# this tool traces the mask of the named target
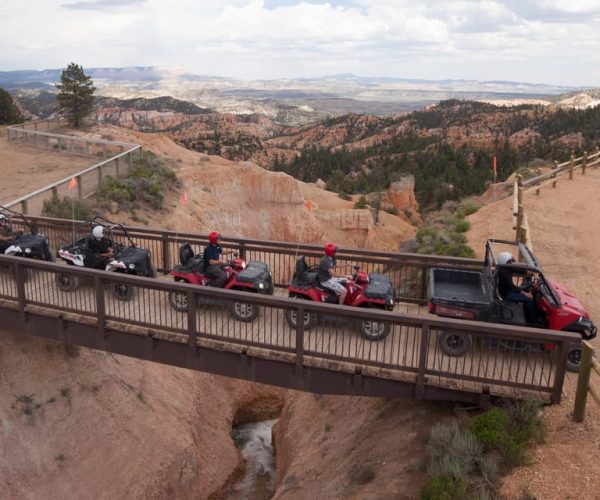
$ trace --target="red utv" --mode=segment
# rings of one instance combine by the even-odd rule
[[[272,295],[274,290],[271,274],[267,264],[259,261],[251,261],[247,264],[245,260],[236,255],[228,264],[223,267],[228,276],[223,288]],[[203,270],[204,262],[200,255],[195,255],[189,243],[184,243],[180,248],[180,264],[168,273],[173,276],[176,282],[183,282],[201,286],[210,286],[212,278],[206,275]],[[235,302],[232,307],[232,313],[235,318],[244,322],[252,321],[259,315],[259,305],[241,302]],[[174,291],[169,293],[169,300],[172,307],[179,311],[186,311],[188,306],[188,294]]]
[[[361,271],[359,266],[355,266],[353,277],[344,283],[347,293],[344,305],[355,307],[375,308],[393,311],[395,293],[394,288],[390,280],[386,275]],[[305,256],[298,256],[296,263],[295,271],[292,281],[288,287],[289,297],[324,303],[338,303],[338,298],[336,294],[322,286],[317,279],[316,265],[310,268],[306,265]],[[366,339],[375,341],[384,339],[390,332],[390,324],[378,321],[363,320],[360,326],[360,332]],[[304,329],[308,330],[314,326],[318,319],[315,313],[307,311],[304,314]],[[297,314],[295,310],[286,310],[286,320],[294,329],[297,325]]]
[[[486,255],[482,272],[456,269],[431,269],[429,287],[429,312],[439,316],[567,331],[579,333],[583,339],[588,340],[596,336],[597,328],[592,322],[588,313],[574,295],[569,292],[561,285],[545,278],[540,265],[530,249],[523,244],[504,240],[488,240],[486,247]],[[498,292],[498,266],[506,265],[514,272],[531,278],[524,278],[520,288],[532,292],[539,321],[533,323],[526,322],[522,305],[502,299]],[[447,331],[440,335],[438,342],[440,349],[449,356],[463,356],[472,346],[472,336],[465,333]],[[554,346],[531,342],[517,342],[492,338],[492,344],[497,345],[502,343],[511,348],[542,352]],[[568,371],[578,371],[581,360],[581,346],[579,342],[569,347],[567,366]],[[507,264],[498,261],[500,247],[512,249],[511,255],[520,255],[522,262]]]

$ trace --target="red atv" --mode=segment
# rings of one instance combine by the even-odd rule
[[[457,269],[431,269],[429,285],[429,312],[439,316],[576,332],[585,340],[593,339],[597,333],[597,328],[592,322],[588,313],[578,300],[561,285],[545,278],[542,268],[529,248],[523,244],[502,240],[487,240],[483,272]],[[520,289],[532,292],[537,318],[534,323],[526,321],[521,304],[504,300],[498,293],[498,266],[506,266],[514,274],[523,276]],[[438,345],[443,352],[450,356],[463,356],[470,348],[474,339],[470,334],[447,330],[439,336]],[[490,342],[492,347],[500,345],[511,349],[526,350],[532,352],[545,352],[554,346],[534,342],[512,341],[492,338]],[[577,372],[581,361],[581,343],[575,343],[569,346],[567,370]],[[512,262],[513,253],[521,256],[521,263]],[[500,246],[512,251],[497,252]]]
[[[395,293],[394,288],[389,278],[385,275],[360,271],[360,266],[355,266],[353,276],[343,284],[347,290],[344,305],[356,307],[370,307],[393,311]],[[338,296],[333,292],[325,288],[317,281],[317,266],[308,267],[304,256],[299,256],[296,262],[295,272],[292,281],[288,287],[289,297],[324,303],[338,303]],[[389,334],[390,324],[384,322],[364,320],[360,326],[360,332],[366,339],[374,341],[383,339]],[[314,327],[318,319],[314,312],[304,311],[304,330]],[[286,310],[286,320],[294,329],[297,325],[297,314],[295,310]]]
[[[223,288],[272,295],[274,290],[271,274],[267,265],[259,261],[250,261],[247,265],[245,260],[236,255],[223,269],[228,276]],[[176,282],[183,282],[201,286],[210,286],[213,279],[204,273],[204,261],[200,255],[195,255],[189,243],[184,243],[180,248],[180,264],[168,273],[174,277]],[[259,305],[241,302],[234,302],[231,310],[234,317],[239,320],[245,322],[253,321],[259,315]],[[169,295],[169,300],[172,307],[178,311],[186,311],[188,306],[188,297],[186,293],[172,291]],[[210,299],[202,299],[208,302]]]

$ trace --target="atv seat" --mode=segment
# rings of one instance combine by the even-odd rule
[[[189,243],[185,243],[181,245],[179,252],[180,262],[182,266],[185,266],[190,259],[194,257],[194,253],[192,248],[190,244]]]
[[[318,285],[317,272],[312,270],[313,268],[309,269],[307,265],[305,260],[305,256],[302,255],[297,258],[295,268],[295,272],[292,279],[292,284],[299,286]]]
[[[514,324],[523,326],[527,325],[524,315],[523,306],[519,303],[513,302],[506,300],[502,299],[499,303],[500,309],[500,321],[504,323]]]

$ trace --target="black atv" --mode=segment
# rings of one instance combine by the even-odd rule
[[[50,249],[48,236],[38,233],[34,225],[33,226],[23,214],[4,207],[0,207],[0,215],[3,219],[8,221],[9,227],[13,228],[13,218],[19,218],[23,223],[24,228],[27,228],[29,232],[17,231],[14,232],[14,239],[6,241],[0,242],[0,253],[10,255],[47,261],[54,261],[54,257]],[[28,277],[26,272],[25,279]]]
[[[149,250],[135,246],[124,226],[109,221],[99,216],[82,223],[76,228],[76,233],[80,233],[82,228],[88,227],[90,231],[86,236],[78,239],[72,243],[61,247],[57,253],[60,258],[70,265],[97,269],[146,277],[156,277],[156,272],[151,263],[151,255]],[[110,257],[103,257],[96,254],[89,245],[92,239],[91,232],[95,226],[102,226],[114,251],[114,255]],[[58,287],[64,291],[75,291],[79,286],[79,280],[76,276],[65,274],[57,274],[56,279]],[[126,301],[132,298],[134,288],[130,285],[123,283],[114,283],[113,291],[117,299]],[[113,231],[116,227],[129,242],[129,246],[122,245],[114,240]]]

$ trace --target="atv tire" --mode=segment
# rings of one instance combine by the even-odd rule
[[[443,331],[438,338],[438,345],[442,352],[451,357],[459,357],[464,355],[472,346],[472,336],[468,334],[455,331]]]
[[[134,286],[129,284],[119,283],[113,283],[113,292],[116,298],[122,301],[127,301],[131,300],[134,294]]]
[[[304,329],[305,331],[309,330],[314,327],[317,321],[317,317],[315,313],[306,311],[304,311]],[[285,313],[285,318],[289,325],[293,328],[297,328],[297,311],[294,309],[288,309]]]
[[[571,345],[568,350],[566,367],[567,371],[575,373],[579,372],[581,362],[582,350],[580,345]]]
[[[169,302],[172,307],[177,311],[182,312],[186,312],[188,309],[188,296],[186,292],[175,291],[171,291],[169,294]]]
[[[260,311],[260,306],[256,304],[249,303],[243,302],[234,302],[231,307],[231,312],[234,318],[242,322],[250,322],[256,319]]]
[[[363,337],[368,340],[373,341],[379,341],[385,339],[388,335],[391,329],[391,325],[388,323],[377,321],[366,320],[361,322],[360,328],[360,332]]]
[[[64,274],[58,273],[55,279],[58,287],[63,291],[68,292],[72,292],[78,289],[79,285],[79,277],[71,275]]]

